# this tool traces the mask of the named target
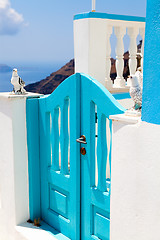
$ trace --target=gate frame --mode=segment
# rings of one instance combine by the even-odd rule
[[[39,98],[35,99],[29,98],[31,99],[27,99],[26,106],[27,133],[28,151],[28,160],[29,182],[29,206],[30,218],[33,222],[35,218],[37,218],[41,217],[41,207],[40,184],[41,180],[40,173],[40,147],[39,120]],[[115,108],[119,110],[119,113],[124,113],[125,109],[125,108],[122,107],[108,91],[107,89],[96,80],[86,74],[83,74],[77,73],[70,77],[75,76],[82,81],[82,77],[87,79],[96,84],[96,86],[100,88],[108,97],[114,106]],[[114,113],[112,110],[112,115],[114,115]],[[64,80],[67,81],[68,79]]]

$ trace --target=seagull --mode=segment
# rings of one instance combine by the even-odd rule
[[[22,79],[22,78],[18,76],[18,73],[16,68],[14,68],[12,73],[11,84],[14,86],[13,91],[15,94],[23,94],[27,91],[24,89],[25,83]]]
[[[130,89],[130,95],[135,104],[134,103],[133,109],[137,110],[141,110],[142,106],[142,89],[139,84],[138,79],[136,75],[132,75],[129,77],[130,79],[131,84]]]

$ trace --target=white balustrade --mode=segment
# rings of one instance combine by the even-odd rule
[[[129,65],[130,75],[134,75],[136,71],[137,67],[137,43],[136,39],[138,34],[139,34],[138,28],[136,27],[129,27],[128,30],[128,34],[130,38],[129,56]]]
[[[105,85],[108,90],[112,89],[113,84],[111,78],[110,79],[111,63],[111,50],[110,37],[112,33],[112,28],[110,25],[107,30],[106,48],[106,67],[105,71],[106,69],[105,77],[106,75],[105,80]]]
[[[137,69],[137,37],[139,33],[142,38],[141,57],[141,66],[143,71],[143,61],[144,45],[145,27],[145,23],[143,22],[122,21],[114,20],[109,20],[107,31],[107,38],[106,43],[107,47],[106,62],[106,77],[105,79],[106,83],[106,87],[107,89],[112,91],[113,92],[117,89],[124,89],[124,91],[127,91],[129,85],[130,85],[129,81],[126,86],[126,82],[123,76],[124,66],[124,61],[123,57],[124,53],[124,44],[123,39],[126,31],[128,35],[130,40],[129,47],[129,67],[130,75],[134,75]],[[114,33],[117,39],[116,50],[115,48],[116,56],[116,68],[117,76],[115,80],[114,81],[114,85],[110,80],[110,74],[111,62],[109,59],[111,58],[110,53],[111,55],[111,50],[110,39],[108,39],[111,35],[111,27],[114,28]]]
[[[75,16],[74,27],[74,36],[75,68],[75,72],[82,72],[88,74],[96,79],[100,82],[111,92],[127,92],[129,89],[127,85],[123,75],[124,71],[124,57],[125,48],[123,39],[126,32],[129,37],[129,66],[130,74],[135,74],[137,67],[137,36],[140,34],[143,40],[142,44],[141,53],[142,58],[141,63],[142,68],[143,66],[143,49],[144,45],[145,23],[145,19],[136,17],[112,15],[100,13],[92,12],[91,13],[79,15]],[[116,53],[116,68],[117,76],[113,83],[110,76],[111,68],[111,50]],[[117,39],[116,48],[112,50],[113,46],[110,42],[112,31],[113,31]]]
[[[114,86],[117,87],[125,87],[125,80],[123,76],[124,64],[123,56],[124,52],[124,47],[123,38],[125,34],[126,30],[124,27],[115,27],[114,30],[115,34],[117,38],[116,53],[116,64],[117,76],[115,80]]]

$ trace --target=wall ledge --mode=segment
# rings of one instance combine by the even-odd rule
[[[20,234],[21,238],[22,236],[24,240],[36,240],[34,239],[41,240],[68,240],[70,239],[66,237],[48,225],[44,222],[43,221],[39,224],[41,224],[41,227],[37,227],[32,224],[28,223],[27,222],[15,227],[18,234]]]
[[[124,114],[120,114],[116,115],[110,115],[110,117],[109,117],[112,121],[116,121],[123,122],[130,124],[135,124],[140,122],[141,120],[141,116],[128,116]]]
[[[10,92],[1,92],[0,94],[0,98],[8,98],[6,99],[11,98],[36,98],[42,96],[43,96],[43,94],[28,92],[24,93],[26,94],[16,95]]]

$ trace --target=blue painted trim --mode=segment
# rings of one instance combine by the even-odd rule
[[[74,20],[84,19],[89,18],[93,18],[108,19],[116,20],[131,21],[141,22],[145,22],[145,17],[130,16],[124,15],[109,14],[105,13],[95,12],[90,12],[86,13],[77,14],[74,16]]]
[[[120,103],[116,101],[116,100],[110,92],[98,81],[92,77],[86,74],[82,73],[80,73],[81,79],[82,77],[86,79],[91,82],[89,83],[91,84],[90,88],[91,90],[91,86],[97,89],[96,91],[102,91],[100,101],[99,98],[99,93],[97,96],[95,93],[97,102],[99,102],[99,105],[103,106],[103,112],[105,108],[110,111],[106,112],[106,116],[117,114],[124,113],[126,110]],[[106,99],[108,100],[107,105],[106,103]],[[104,99],[104,103],[103,101]]]
[[[116,93],[112,94],[115,99],[118,100],[131,98],[129,93]]]
[[[34,98],[35,99],[27,99],[26,104],[26,113],[27,133],[28,154],[28,162],[29,182],[29,202],[30,218],[32,221],[36,218],[39,218],[41,214],[40,203],[40,173],[39,152],[39,108],[39,100]]]
[[[144,56],[143,86],[142,101],[142,121],[143,121],[154,124],[160,125],[160,95],[159,91],[160,87],[160,20],[159,22],[160,14],[160,1],[158,0],[147,0],[146,23],[145,35]],[[156,59],[155,64],[153,64],[153,59]]]

